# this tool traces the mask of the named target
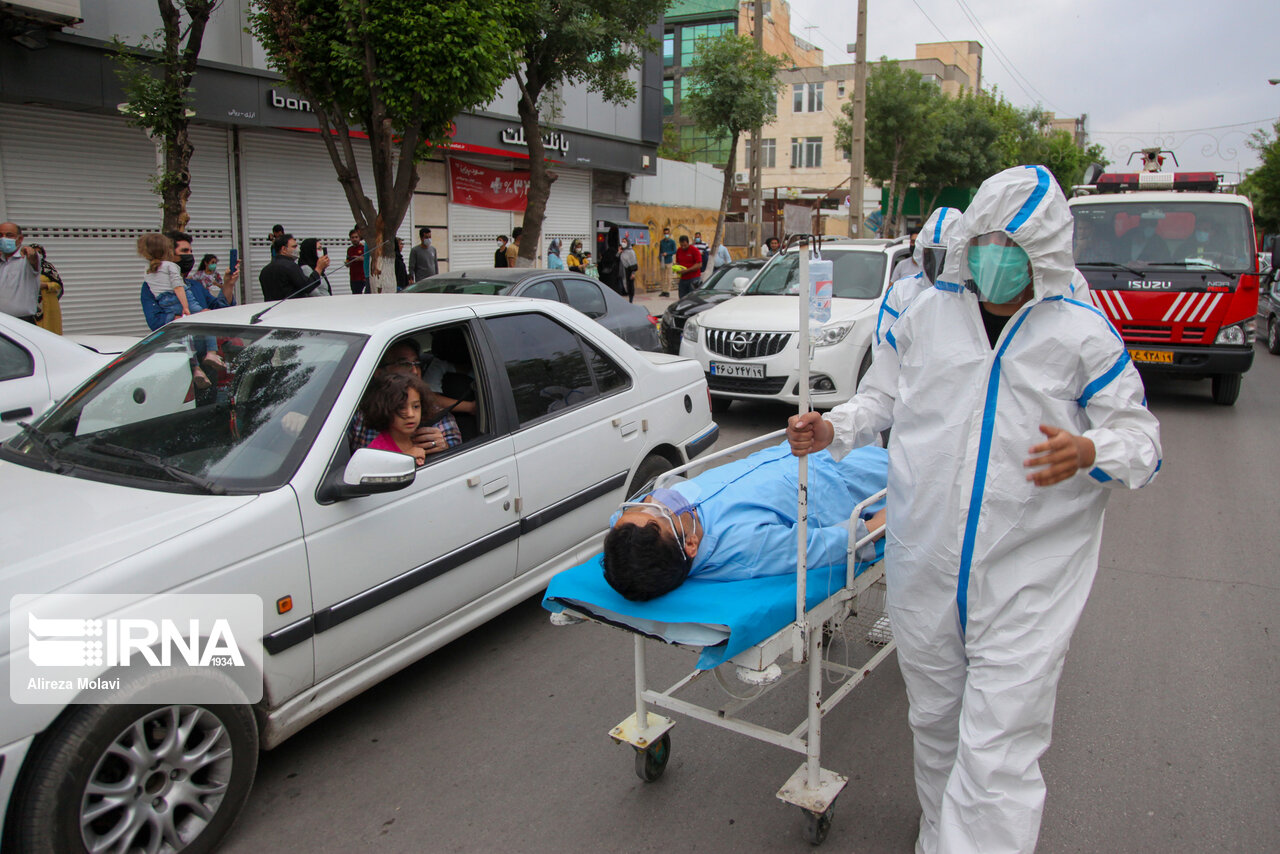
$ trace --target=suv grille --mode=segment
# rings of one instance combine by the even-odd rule
[[[704,329],[708,350],[716,354],[736,359],[762,358],[778,354],[787,344],[791,336],[789,332],[745,332],[733,330]]]

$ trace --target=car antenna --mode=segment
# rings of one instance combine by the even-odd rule
[[[282,303],[310,289],[314,289],[319,284],[320,280],[318,279],[314,282],[310,282],[283,298],[269,305],[252,316],[250,320],[250,325],[256,325],[265,314]]]

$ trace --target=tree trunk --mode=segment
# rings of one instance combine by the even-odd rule
[[[532,267],[536,265],[536,259],[541,240],[546,205],[549,198],[551,186],[557,176],[547,168],[544,145],[540,129],[537,101],[540,93],[540,84],[532,78],[522,82],[517,74],[521,92],[517,107],[528,150],[529,157],[530,179],[517,260],[517,267]]]
[[[189,163],[194,150],[190,142],[187,124],[184,120],[176,129],[172,138],[163,141],[164,159],[164,174],[159,178],[162,203],[162,232],[185,231],[190,219],[187,206],[190,195],[190,180]]]
[[[897,222],[896,218],[898,183],[898,161],[896,156],[892,163],[889,182],[889,194],[884,227],[884,236],[891,238],[897,236]]]
[[[710,256],[708,260],[707,269],[708,275],[714,270],[716,254],[721,243],[724,230],[725,217],[733,188],[736,162],[737,145],[740,134],[736,131],[732,134],[728,160],[725,167],[722,192],[714,235],[709,251]]]

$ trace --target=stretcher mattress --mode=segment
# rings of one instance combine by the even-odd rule
[[[552,578],[543,601],[544,607],[555,614],[568,608],[596,619],[665,642],[701,648],[697,669],[710,669],[772,636],[795,619],[796,589],[794,575],[778,575],[731,581],[690,579],[671,592],[647,602],[633,602],[617,594],[604,579],[601,554]],[[806,592],[807,610],[837,592],[844,584],[847,569],[844,564],[808,570]],[[883,557],[884,539],[876,541],[877,561]],[[858,562],[854,574],[861,574],[871,563]]]

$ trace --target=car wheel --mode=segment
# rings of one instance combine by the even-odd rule
[[[1280,355],[1280,322],[1275,316],[1268,319],[1267,342],[1269,352],[1273,354]]]
[[[726,413],[730,408],[734,400],[730,398],[712,396],[711,401],[711,409],[713,413],[718,414]]]
[[[861,361],[856,377],[855,386],[855,392],[861,381],[869,369],[872,363],[872,350],[869,345]]]
[[[252,709],[241,705],[131,704],[123,695],[119,704],[72,706],[28,758],[11,825],[15,850],[48,854],[79,851],[148,851],[197,853],[212,851],[232,825],[247,800],[258,761],[258,733]]]
[[[627,492],[628,498],[633,498],[639,494],[651,491],[653,482],[659,475],[674,468],[669,460],[659,454],[651,454],[643,460],[632,479]]]
[[[1233,405],[1237,400],[1241,386],[1242,375],[1237,373],[1217,374],[1212,377],[1212,397],[1216,404],[1227,406]]]

